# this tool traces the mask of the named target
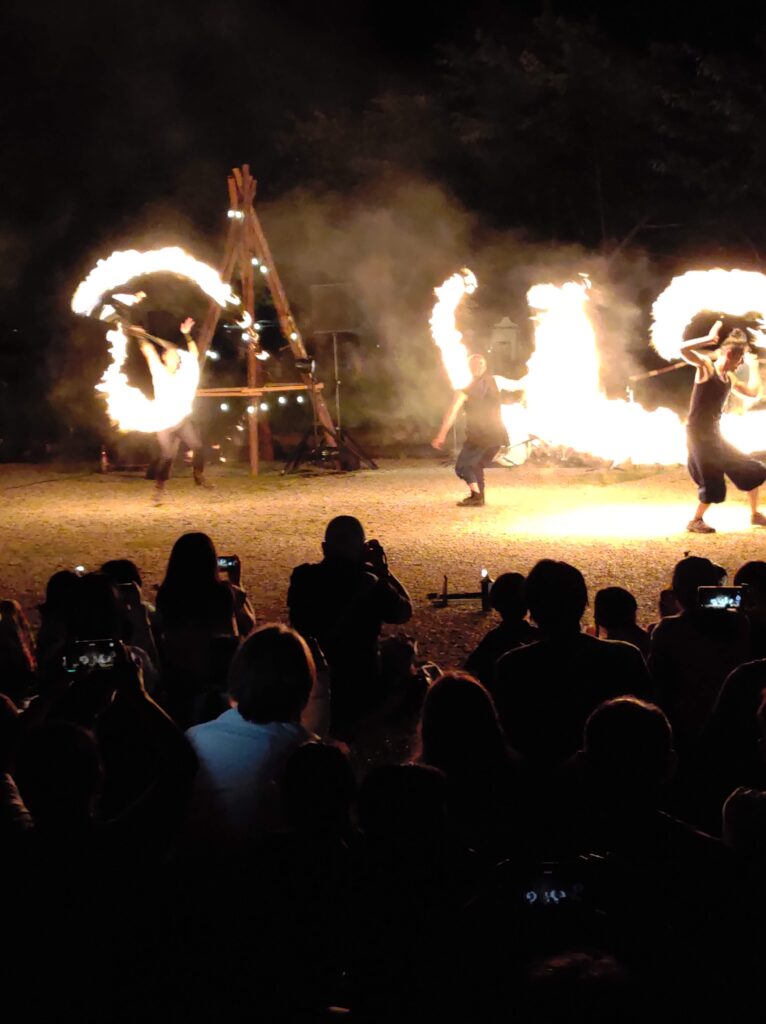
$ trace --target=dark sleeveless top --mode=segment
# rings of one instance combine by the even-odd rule
[[[687,430],[697,436],[704,437],[712,437],[718,435],[720,420],[724,405],[729,395],[731,388],[730,380],[723,381],[715,371],[710,378],[702,383],[695,383],[692,393],[687,424]]]
[[[485,373],[465,388],[464,392],[468,397],[465,408],[467,422],[466,443],[480,447],[489,447],[506,445],[508,441],[507,433],[502,421],[500,392],[492,374]]]

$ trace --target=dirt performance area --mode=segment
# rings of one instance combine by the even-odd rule
[[[172,544],[182,532],[205,531],[214,539],[219,555],[239,554],[244,582],[261,622],[286,619],[286,593],[291,569],[301,562],[319,560],[325,523],[338,514],[356,515],[364,524],[368,537],[381,540],[391,567],[411,592],[416,614],[404,630],[418,639],[420,656],[444,666],[458,666],[496,617],[482,614],[478,600],[434,609],[425,595],[440,589],[446,573],[451,591],[478,591],[482,567],[493,577],[505,571],[527,571],[542,557],[566,560],[583,571],[592,598],[600,587],[622,584],[637,596],[641,623],[655,620],[658,594],[669,582],[674,564],[687,553],[706,555],[733,572],[746,560],[766,558],[766,530],[750,527],[746,496],[733,491],[725,504],[711,508],[707,518],[720,532],[706,537],[685,532],[697,495],[684,469],[609,471],[537,466],[493,467],[487,472],[487,505],[483,508],[456,508],[466,491],[449,466],[438,460],[383,462],[379,470],[340,474],[317,470],[282,477],[278,469],[255,478],[230,470],[211,477],[215,490],[195,489],[188,470],[181,468],[170,482],[165,505],[152,507],[152,484],[139,475],[58,470],[49,466],[0,466],[0,597],[16,597],[34,618],[48,578],[55,570],[82,565],[90,571],[112,557],[132,558],[141,569],[148,598],[161,580]]]

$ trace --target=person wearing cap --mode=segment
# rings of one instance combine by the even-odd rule
[[[720,420],[725,403],[732,391],[749,399],[760,399],[761,387],[758,360],[744,331],[736,327],[720,342],[722,322],[718,319],[706,337],[684,342],[680,351],[684,360],[697,368],[687,422],[688,466],[690,475],[698,487],[699,503],[693,517],[686,526],[689,533],[714,534],[716,529],[705,522],[704,515],[711,504],[723,503],[726,496],[726,476],[740,490],[747,492],[751,511],[751,525],[766,526],[766,517],[758,509],[760,485],[766,480],[766,465],[745,455],[723,438],[720,428]],[[736,378],[735,371],[744,362],[749,366],[749,380],[745,383]],[[699,350],[710,345],[720,345],[716,359]]]

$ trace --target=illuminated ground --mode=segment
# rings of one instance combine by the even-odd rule
[[[743,496],[738,494],[708,516],[721,532],[706,538],[684,532],[695,495],[683,469],[620,472],[546,467],[496,468],[488,473],[489,503],[484,509],[458,509],[454,501],[465,493],[450,469],[437,462],[388,462],[377,472],[365,471],[343,476],[322,473],[284,477],[273,471],[253,480],[243,473],[215,477],[215,491],[196,490],[184,469],[171,482],[168,504],[156,509],[150,505],[151,484],[139,476],[60,471],[49,467],[0,467],[0,594],[18,597],[29,610],[42,599],[46,578],[56,569],[81,564],[93,568],[109,557],[129,556],[141,566],[148,589],[160,581],[171,544],[180,533],[200,528],[214,536],[220,554],[238,553],[243,561],[245,581],[261,620],[283,617],[289,571],[298,562],[317,559],[324,525],[334,514],[356,514],[388,550],[391,563],[417,601],[417,616],[409,628],[420,640],[421,653],[444,664],[459,663],[488,624],[473,604],[435,610],[426,603],[425,592],[440,588],[442,575],[448,573],[452,589],[475,589],[483,565],[494,575],[508,569],[528,570],[541,556],[564,559],[582,568],[592,594],[604,585],[623,584],[637,595],[643,622],[653,618],[658,591],[667,584],[673,564],[686,552],[707,554],[732,571],[748,558],[766,558],[766,530],[752,530]]]

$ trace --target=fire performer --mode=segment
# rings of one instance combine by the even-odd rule
[[[704,515],[710,504],[724,502],[726,495],[725,475],[740,490],[747,492],[751,511],[751,525],[766,526],[766,517],[758,509],[760,485],[766,480],[766,465],[745,455],[723,439],[720,430],[720,420],[724,405],[731,391],[750,398],[760,398],[761,384],[757,357],[744,331],[736,327],[719,344],[719,336],[722,324],[719,319],[706,337],[685,342],[680,350],[685,361],[697,367],[687,423],[688,465],[689,473],[698,487],[699,503],[687,530],[692,533],[715,534],[715,529],[704,521]],[[745,384],[736,378],[735,371],[744,362],[749,368],[749,379]],[[710,345],[721,345],[715,359],[698,350]]]
[[[444,418],[439,432],[432,442],[432,446],[437,450],[441,448],[461,409],[465,407],[467,426],[465,441],[456,461],[455,470],[457,476],[465,481],[469,488],[468,496],[456,504],[462,507],[476,507],[485,505],[484,468],[491,464],[500,448],[508,444],[508,436],[501,417],[501,391],[521,391],[524,387],[522,382],[487,373],[487,361],[483,355],[474,353],[470,356],[468,362],[473,381],[464,389],[457,391],[454,399]]]
[[[146,360],[151,374],[156,401],[177,407],[183,414],[176,426],[156,432],[161,455],[156,472],[155,483],[154,504],[161,504],[174,459],[181,442],[192,451],[192,465],[195,484],[204,487],[211,487],[204,475],[204,453],[200,436],[189,415],[200,377],[198,348],[190,333],[194,325],[194,319],[188,318],[180,324],[180,331],[186,337],[187,351],[166,342],[162,357],[148,340],[139,340],[141,350]]]

